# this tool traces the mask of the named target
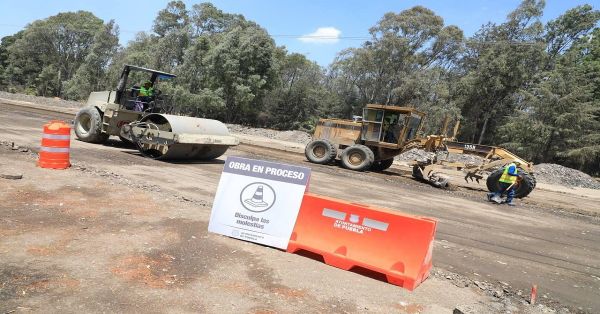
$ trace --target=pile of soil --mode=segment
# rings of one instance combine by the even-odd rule
[[[82,102],[64,100],[59,98],[51,98],[36,96],[21,94],[16,94],[0,91],[0,98],[8,99],[12,100],[29,102],[42,105],[61,107],[68,108],[80,108],[86,105]]]
[[[578,187],[594,189],[600,189],[600,182],[599,182],[587,174],[577,170],[556,164],[543,163],[534,166],[534,173],[538,182],[561,185],[569,187]]]
[[[228,129],[232,133],[236,133],[257,136],[278,140],[298,143],[302,144],[306,144],[311,141],[311,134],[301,131],[280,131],[271,129],[253,128],[245,126],[234,124],[227,124]]]

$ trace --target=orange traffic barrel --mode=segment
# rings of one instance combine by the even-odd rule
[[[70,141],[71,127],[63,121],[54,120],[44,125],[43,132],[37,165],[42,168],[63,169],[70,167]]]

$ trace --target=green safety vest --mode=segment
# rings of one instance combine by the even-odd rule
[[[502,175],[499,180],[501,182],[511,184],[515,183],[517,180],[517,176],[509,175],[508,172],[510,167],[514,166],[515,168],[515,174],[519,173],[518,172],[517,168],[515,163],[511,163],[505,167]]]
[[[154,91],[153,87],[149,87],[147,90],[146,88],[142,86],[139,91],[139,95],[142,96],[148,97],[153,96],[154,92]]]

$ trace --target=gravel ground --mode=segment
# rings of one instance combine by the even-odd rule
[[[259,136],[277,140],[285,141],[294,142],[302,144],[307,144],[311,139],[311,135],[305,132],[301,131],[280,131],[271,129],[253,128],[245,126],[234,124],[226,124],[230,132],[256,136]]]
[[[102,180],[101,184],[95,182],[93,189],[87,188],[75,179],[61,189],[60,199],[50,198],[57,193],[48,193],[28,186],[18,188],[29,202],[38,202],[30,215],[36,218],[33,228],[11,216],[6,221],[23,225],[18,232],[35,234],[43,221],[44,237],[27,241],[26,254],[33,255],[47,263],[57,263],[60,267],[37,269],[34,264],[23,263],[21,267],[8,267],[0,276],[8,283],[4,302],[0,302],[0,313],[11,313],[25,303],[30,308],[71,308],[73,303],[62,303],[72,298],[79,298],[76,307],[127,312],[129,304],[135,304],[136,308],[185,308],[198,290],[192,284],[204,284],[213,286],[202,298],[210,306],[206,312],[224,312],[219,306],[248,307],[259,301],[258,295],[269,299],[263,306],[269,308],[273,307],[283,312],[302,312],[309,308],[318,312],[384,312],[383,308],[360,307],[340,298],[311,298],[312,288],[325,297],[343,289],[344,277],[331,286],[320,284],[314,288],[293,277],[288,281],[295,284],[287,288],[285,278],[298,272],[289,268],[303,266],[307,273],[318,273],[313,268],[321,266],[307,259],[293,256],[281,255],[278,251],[266,249],[259,251],[253,248],[250,257],[244,255],[245,242],[218,243],[214,243],[215,236],[204,233],[205,227],[198,214],[199,208],[210,208],[210,203],[203,199],[192,199],[163,190],[155,185],[138,185],[124,176],[106,169],[94,167],[82,161],[76,161],[71,170],[58,171],[59,175],[74,171],[91,182],[96,179]],[[416,292],[416,299],[428,289],[434,291],[427,303],[413,301],[390,286],[377,287],[383,295],[389,289],[400,302],[395,308],[404,313],[447,312],[450,308],[440,306],[439,291],[449,294],[465,291],[483,297],[476,302],[461,302],[458,294],[454,313],[512,312],[531,313],[569,313],[568,309],[544,299],[548,305],[528,306],[527,293],[506,283],[493,280],[472,280],[465,276],[435,267],[427,283]],[[203,274],[196,270],[214,259],[221,264],[236,263],[256,272],[255,268],[261,271],[259,275],[246,279],[238,274],[248,270],[229,267],[226,275]],[[108,208],[97,201],[90,201],[90,206],[76,206],[83,201],[115,194],[129,188],[135,200],[146,205],[141,209],[121,200],[116,195]],[[91,254],[94,246],[105,245],[109,237],[121,237],[128,232],[135,233],[126,244],[115,245]],[[103,286],[125,286],[126,290],[118,292],[118,302],[99,302],[95,299],[108,293]],[[144,198],[147,193],[159,195],[178,204],[176,212],[165,213],[160,202]],[[23,152],[26,159],[36,159],[35,153],[6,141],[0,141],[0,150]],[[318,271],[325,283],[330,276],[348,276],[334,268],[321,267]],[[265,277],[267,282],[244,292],[247,297],[238,297],[235,292]],[[60,264],[71,249],[86,253],[68,258],[69,264]],[[76,215],[76,222],[67,227],[58,224],[69,217]],[[362,288],[371,280],[360,277],[351,281]],[[274,265],[283,265],[280,269],[262,265],[264,260],[275,260]],[[25,179],[32,178],[34,169],[39,169],[32,166],[26,169]],[[51,219],[59,215],[62,220],[53,221],[42,215],[48,212]],[[8,262],[20,259],[19,255],[8,255]],[[235,283],[222,286],[215,284],[215,280]],[[63,202],[69,210],[58,210],[49,206],[63,207]],[[275,313],[276,309],[248,313]],[[430,283],[443,283],[442,290]],[[272,286],[275,293],[261,291],[268,288]],[[156,298],[161,301],[152,305],[151,298]],[[188,215],[192,215],[196,224],[191,224]],[[22,213],[30,209],[25,208],[15,212]],[[97,268],[96,263],[109,266]],[[276,274],[283,273],[278,276],[270,276],[270,271]],[[187,210],[189,205],[194,207],[193,211]],[[348,295],[349,301],[357,297]],[[193,308],[201,313],[203,308]],[[195,250],[205,254],[196,255]],[[40,180],[49,179],[40,175]]]
[[[86,105],[82,102],[71,101],[65,100],[58,98],[53,98],[34,96],[22,94],[17,94],[0,91],[0,98],[2,98],[20,101],[24,101],[43,105],[70,108],[80,108]]]

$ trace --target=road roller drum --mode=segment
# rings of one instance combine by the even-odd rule
[[[219,157],[225,153],[230,146],[239,145],[239,140],[235,137],[230,135],[226,126],[221,122],[216,120],[163,114],[151,114],[144,117],[139,121],[131,123],[127,126],[122,128],[121,136],[130,139],[138,148],[143,155],[151,158],[163,160],[210,160]]]

